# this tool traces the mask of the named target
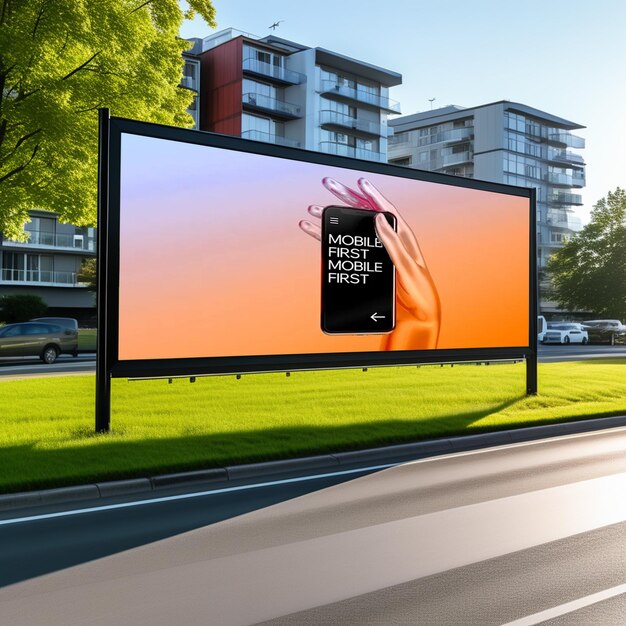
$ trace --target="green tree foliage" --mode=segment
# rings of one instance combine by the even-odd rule
[[[95,258],[89,258],[82,261],[81,269],[78,275],[78,281],[87,285],[89,290],[93,291],[97,291],[97,262]]]
[[[8,295],[0,297],[0,319],[7,323],[24,322],[36,317],[39,317],[45,314],[48,308],[42,298],[36,295],[30,294],[16,294],[14,295]]]
[[[553,285],[552,295],[559,303],[561,307],[571,310],[591,311],[601,317],[614,318],[626,321],[626,193],[622,188],[618,188],[596,203],[592,211],[590,223],[551,257],[548,268]]]
[[[171,125],[188,126],[193,122],[186,110],[192,99],[191,91],[179,87],[183,63],[181,54],[190,44],[177,36],[183,19],[192,19],[197,12],[210,26],[215,27],[215,12],[210,0],[187,0],[188,10],[181,9],[177,0],[0,0],[0,231],[9,237],[24,238],[23,225],[28,219],[28,209],[39,208],[57,212],[62,220],[79,225],[94,225],[96,212],[97,139],[97,108],[109,107],[113,115]]]

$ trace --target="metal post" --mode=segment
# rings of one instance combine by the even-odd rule
[[[111,376],[109,363],[107,305],[108,251],[109,203],[109,139],[110,113],[108,109],[102,108],[98,110],[99,118],[98,190],[98,205],[97,224],[98,230],[97,247],[97,353],[96,376],[95,413],[95,430],[99,433],[109,432],[110,428],[111,406]]]
[[[529,282],[529,341],[530,353],[526,358],[526,383],[527,395],[536,395],[538,391],[537,362],[537,341],[538,291],[537,254],[537,244],[536,223],[537,219],[536,208],[536,189],[532,188],[530,196],[530,232],[529,249],[530,253]]]
[[[527,395],[536,395],[538,390],[537,363],[537,354],[535,350],[531,355],[526,357],[526,391]]]

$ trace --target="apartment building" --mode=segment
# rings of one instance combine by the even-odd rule
[[[25,229],[28,235],[28,242],[17,242],[0,236],[0,295],[25,293],[39,295],[48,305],[50,314],[75,316],[86,320],[94,314],[95,308],[94,294],[78,279],[83,261],[96,256],[96,237],[94,228],[81,227],[60,223],[57,215],[49,212],[33,210],[31,214],[31,222],[26,224]]]
[[[389,142],[389,162],[410,167],[520,186],[533,187],[537,189],[537,238],[540,293],[548,286],[545,270],[549,257],[569,238],[582,227],[580,218],[575,215],[575,207],[582,205],[582,197],[577,191],[585,186],[585,161],[577,151],[585,147],[585,140],[572,132],[585,126],[523,104],[506,101],[501,101],[469,108],[450,106],[396,118],[388,122],[394,133]],[[560,313],[555,303],[541,296],[539,306],[541,311],[550,315]]]
[[[199,129],[239,136],[253,140],[382,162],[386,162],[389,130],[387,120],[388,114],[400,112],[400,105],[389,97],[389,88],[401,84],[402,75],[323,48],[312,48],[271,35],[260,39],[233,29],[226,29],[201,40],[193,39],[194,46],[187,56],[200,62],[199,99]]]

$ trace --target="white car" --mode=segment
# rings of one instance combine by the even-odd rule
[[[567,344],[574,343],[587,344],[589,340],[587,331],[583,328],[581,324],[573,323],[559,323],[557,324],[549,324],[542,341],[543,344],[550,343]]]

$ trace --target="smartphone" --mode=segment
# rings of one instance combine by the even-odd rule
[[[326,334],[378,334],[391,332],[395,326],[395,268],[386,250],[376,234],[375,219],[379,212],[348,207],[328,206],[323,209],[321,238],[322,264],[321,328]],[[396,218],[392,213],[382,213],[392,228],[396,231]]]

